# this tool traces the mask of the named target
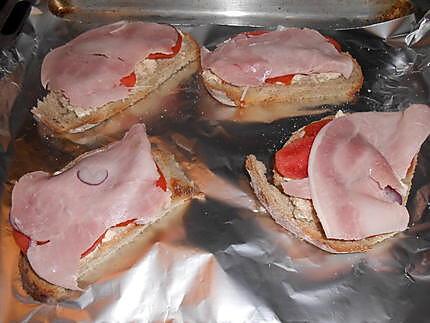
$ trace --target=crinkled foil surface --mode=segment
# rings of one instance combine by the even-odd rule
[[[0,232],[0,321],[9,322],[425,322],[430,320],[430,213],[428,201],[430,193],[430,139],[423,145],[408,205],[413,225],[410,229],[383,243],[366,254],[331,255],[293,237],[274,222],[257,203],[249,187],[243,164],[245,155],[252,153],[270,166],[273,154],[293,132],[310,121],[341,109],[348,112],[361,111],[397,111],[405,108],[411,103],[430,103],[430,48],[392,48],[376,37],[360,32],[324,32],[336,38],[361,64],[366,80],[356,102],[342,106],[274,108],[270,110],[262,108],[240,111],[220,106],[210,98],[195,75],[167,94],[167,99],[158,104],[159,113],[146,123],[151,136],[175,148],[183,166],[206,193],[206,200],[195,200],[187,207],[150,228],[132,255],[124,255],[124,263],[111,265],[116,268],[87,288],[80,298],[55,305],[36,303],[22,290],[17,267],[19,251],[13,240],[8,220],[11,187],[14,181],[26,172],[40,169],[54,171],[62,168],[76,152],[62,153],[40,138],[28,111],[43,94],[39,79],[41,60],[50,49],[64,43],[81,32],[97,25],[63,21],[47,14],[31,16],[31,28],[27,27],[13,51],[0,50],[0,57],[13,56],[21,72],[11,73],[2,59],[2,80],[0,102],[2,118],[10,119],[0,133],[16,138],[3,155],[8,164],[7,180],[4,188]],[[183,28],[203,44],[210,47],[231,35],[249,28],[208,25]]]

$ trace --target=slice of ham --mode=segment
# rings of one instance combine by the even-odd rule
[[[39,171],[24,175],[16,184],[12,193],[12,206],[10,216],[11,223],[16,229],[29,237],[32,241],[26,255],[32,267],[39,276],[51,283],[70,289],[79,289],[76,282],[81,254],[89,248],[108,228],[132,219],[142,224],[150,223],[157,219],[161,210],[170,204],[170,194],[155,185],[160,176],[151,153],[151,148],[143,125],[139,124],[132,127],[122,140],[111,145],[107,149],[91,153],[83,158],[71,168],[55,176]],[[50,241],[40,246],[34,241]]]
[[[134,22],[129,23],[123,21],[100,27],[84,33],[66,44],[51,51],[44,59],[41,71],[41,81],[44,87],[52,91],[56,90],[61,91],[69,100],[71,104],[83,108],[98,107],[110,102],[126,98],[129,94],[129,88],[120,84],[120,79],[134,71],[136,64],[152,53],[159,53],[170,54],[178,38],[178,32],[174,27],[167,25],[154,23]]]
[[[393,190],[405,197],[407,188],[400,180],[404,177],[414,156],[418,153],[421,145],[430,133],[430,107],[423,105],[413,105],[403,112],[387,113],[370,112],[366,113],[358,113],[335,119],[323,128],[318,134],[312,146],[308,165],[310,191],[314,207],[327,237],[331,239],[357,240],[376,235],[405,230],[408,224],[409,218],[407,210],[399,201]]]
[[[353,62],[350,56],[344,53],[339,53],[335,47],[323,36],[319,32],[310,29],[286,28],[288,29],[274,31],[259,35],[250,37],[242,33],[217,46],[213,52],[208,52],[204,47],[201,52],[202,58],[202,67],[211,71],[226,82],[239,86],[258,86],[264,83],[266,79],[291,74],[307,74],[332,72],[342,74],[345,78],[349,78],[353,69]]]
[[[309,187],[309,178],[307,177],[303,179],[297,179],[285,181],[281,183],[284,193],[290,196],[296,197],[304,199],[311,199],[311,193]]]
[[[412,160],[429,134],[430,110],[428,106],[420,104],[414,104],[403,112],[374,112],[354,113],[345,117],[351,121],[368,143],[374,146],[385,158],[392,168],[398,179],[404,179]],[[311,192],[304,187],[308,182],[304,179],[299,181],[288,181],[288,184],[282,184],[284,193],[291,196],[312,199],[302,192]],[[400,185],[396,187],[390,187],[404,197],[408,188],[404,185]],[[380,186],[388,186],[381,183],[380,181]]]
[[[430,110],[429,106],[421,104],[413,104],[403,112],[375,112],[355,113],[347,116],[366,140],[380,151],[392,167],[399,179],[405,178],[408,169],[414,156],[417,154],[422,144],[430,134]]]

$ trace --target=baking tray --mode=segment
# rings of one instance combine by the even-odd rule
[[[74,19],[64,20],[36,10],[31,17],[31,23],[18,40],[15,49],[18,58],[9,62],[10,71],[2,70],[4,84],[14,84],[15,91],[1,96],[3,104],[8,98],[8,108],[1,112],[11,120],[4,132],[9,135],[2,154],[8,162],[0,226],[0,321],[9,322],[252,322],[426,322],[430,316],[427,296],[430,285],[430,211],[428,202],[430,189],[430,139],[423,145],[408,205],[415,226],[364,254],[331,255],[291,236],[269,218],[251,192],[243,165],[244,157],[251,152],[270,166],[273,154],[290,134],[310,121],[341,109],[346,112],[361,111],[395,111],[406,108],[411,103],[430,103],[430,48],[392,48],[378,37],[358,31],[334,31],[330,28],[322,29],[324,33],[335,37],[361,64],[366,79],[356,102],[339,106],[306,107],[293,105],[288,111],[279,106],[270,111],[261,106],[250,110],[236,110],[219,105],[207,94],[196,75],[191,75],[163,93],[168,100],[155,104],[156,118],[142,115],[152,139],[163,142],[176,152],[183,165],[207,194],[206,200],[193,202],[189,208],[152,228],[130,257],[136,261],[122,264],[88,289],[79,299],[55,305],[35,303],[22,289],[17,270],[18,249],[13,240],[8,222],[11,189],[15,180],[27,172],[35,170],[55,171],[61,168],[79,152],[115,139],[121,132],[106,135],[80,147],[73,147],[65,153],[58,150],[56,141],[39,136],[29,110],[44,93],[39,81],[41,60],[50,49],[62,44],[83,31],[105,22],[104,18],[90,23]],[[208,24],[180,26],[205,46],[211,47],[233,34],[246,30],[251,27]]]
[[[357,0],[353,1],[337,0],[268,0],[264,1],[256,0],[178,0],[174,1],[164,0],[155,1],[147,0],[111,0],[107,1],[99,0],[49,0],[50,11],[57,15],[69,19],[93,21],[95,17],[99,20],[109,20],[113,18],[136,18],[155,21],[163,21],[168,23],[197,25],[202,24],[213,24],[259,26],[271,26],[279,24],[291,26],[314,26],[347,27],[363,25],[404,16],[412,12],[413,6],[409,0]]]

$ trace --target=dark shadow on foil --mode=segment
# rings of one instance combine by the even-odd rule
[[[192,210],[184,220],[188,239],[197,246],[213,253],[225,271],[245,289],[255,295],[271,308],[280,318],[290,322],[295,320],[314,321],[333,321],[356,322],[358,317],[365,318],[380,318],[384,321],[404,321],[410,314],[416,322],[415,306],[424,306],[426,300],[418,290],[426,287],[417,287],[416,281],[418,274],[429,280],[420,279],[420,284],[427,287],[430,280],[430,262],[429,231],[425,232],[424,240],[417,240],[408,233],[398,236],[379,246],[374,251],[360,255],[330,255],[318,250],[314,256],[315,248],[297,239],[290,237],[296,243],[286,249],[281,247],[276,239],[268,234],[256,219],[253,213],[235,209],[211,200],[205,202],[195,203]],[[428,183],[427,175],[421,168],[417,170],[416,186],[419,190],[419,182]],[[303,259],[312,259],[322,267],[316,270],[310,265],[303,267],[298,266]],[[423,253],[414,256],[414,252],[420,250],[419,244],[425,246]],[[331,262],[339,260],[340,266],[331,267]],[[304,254],[295,259],[295,249]],[[412,199],[408,205],[411,211],[414,207]],[[400,305],[393,308],[392,303]]]
[[[291,236],[285,232],[280,232],[290,244],[285,248],[275,236],[269,235],[255,218],[255,214],[236,209],[209,200],[204,203],[195,203],[184,222],[188,239],[197,246],[213,253],[224,270],[245,289],[255,295],[275,312],[277,316],[286,321],[336,321],[340,319],[348,321],[358,314],[351,310],[350,297],[360,297],[360,304],[368,302],[367,293],[372,291],[373,285],[364,283],[369,280],[369,275],[386,277],[388,273],[378,273],[367,269],[360,255],[330,255]],[[368,311],[374,311],[372,317],[380,317],[385,315],[378,305],[369,304]],[[389,273],[391,280],[398,279],[397,273]],[[322,265],[327,263],[327,269],[317,267],[319,261]],[[296,250],[302,248],[303,255],[298,254]],[[358,307],[354,311],[361,311]]]

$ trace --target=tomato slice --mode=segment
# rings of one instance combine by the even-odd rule
[[[115,225],[115,227],[122,227],[127,226],[127,225],[132,223],[136,221],[138,219],[130,219]]]
[[[15,229],[13,229],[13,236],[17,245],[18,245],[23,253],[26,253],[30,245],[30,238],[24,234],[19,231]]]
[[[289,75],[285,75],[271,78],[266,79],[265,82],[270,84],[274,84],[279,82],[284,84],[285,85],[290,85],[292,81],[293,77],[294,79],[294,74],[287,74]]]
[[[315,138],[321,129],[327,124],[334,119],[330,118],[327,118],[327,119],[320,120],[312,123],[308,125],[304,128],[305,136],[312,137],[314,137]]]
[[[134,72],[133,72],[128,75],[120,79],[120,84],[126,87],[131,87],[135,86],[136,82],[136,76]]]
[[[321,129],[333,119],[330,118],[328,119],[324,119],[310,124],[304,128],[304,136],[294,140],[278,151],[275,155],[275,169],[283,176],[292,179],[302,179],[308,177],[308,163],[310,151],[315,138]]]
[[[20,248],[23,253],[26,253],[30,245],[31,241],[31,239],[27,236],[21,232],[15,229],[13,229],[13,236],[15,240],[15,241]],[[49,242],[49,240],[45,241],[37,241],[36,243],[37,245],[41,245],[45,244]]]
[[[106,234],[107,230],[90,246],[92,247],[89,248],[81,254],[81,258],[85,257],[86,256],[96,249],[96,248],[102,241]],[[131,219],[117,224],[113,227],[123,227],[135,222],[137,220],[135,219]]]
[[[81,258],[83,258],[92,252],[102,241],[106,233],[105,231],[88,249],[81,254]]]
[[[257,30],[253,31],[250,31],[242,33],[248,37],[251,36],[251,37],[253,36],[257,36],[268,33],[268,31],[262,30]]]
[[[329,36],[324,36],[327,40],[330,43],[336,48],[338,52],[341,52],[342,51],[342,47],[341,46],[336,40]]]
[[[308,170],[307,168],[310,151],[314,138],[310,137],[303,137],[293,141],[284,147],[275,154],[275,165],[276,169],[282,176],[293,179],[299,179],[304,178],[308,176]]]
[[[161,188],[163,191],[167,191],[167,183],[165,178],[163,174],[159,171],[160,175],[159,179],[156,182],[156,186]]]
[[[147,58],[152,59],[162,59],[171,58],[173,57],[180,51],[182,43],[182,36],[178,31],[178,36],[176,44],[170,49],[172,49],[172,53],[168,54],[160,53],[152,53],[147,56]]]

